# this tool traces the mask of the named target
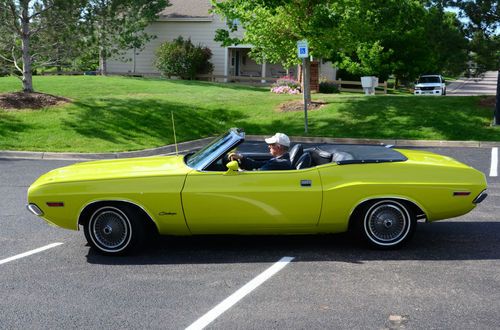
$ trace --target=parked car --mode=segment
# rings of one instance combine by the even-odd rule
[[[466,214],[485,198],[487,185],[484,174],[451,158],[424,151],[387,148],[383,146],[323,144],[308,148],[296,143],[289,153],[294,170],[262,171],[241,171],[236,161],[229,162],[227,155],[243,142],[246,134],[240,129],[232,129],[197,152],[183,155],[84,162],[56,169],[41,176],[29,187],[27,208],[34,214],[59,227],[76,230],[82,225],[87,242],[99,252],[106,254],[124,254],[140,246],[150,234],[175,235],[221,234],[296,234],[337,233],[352,230],[367,243],[382,249],[399,247],[410,239],[416,228],[417,220],[434,221]],[[249,155],[255,159],[265,159],[271,156],[267,153],[254,153]]]
[[[415,85],[414,95],[446,95],[446,86],[445,81],[441,75],[421,75]]]

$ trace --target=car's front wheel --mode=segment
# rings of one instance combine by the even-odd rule
[[[416,219],[412,211],[401,202],[393,200],[381,200],[370,203],[363,208],[361,214],[362,217],[358,223],[358,229],[362,237],[372,246],[377,248],[386,249],[397,248],[406,243],[412,236],[415,230],[416,224]]]
[[[84,230],[85,236],[89,244],[99,252],[103,254],[112,255],[121,255],[129,253],[140,245],[144,239],[145,229],[143,223],[140,219],[139,214],[131,208],[127,206],[106,205],[94,210],[84,226]]]

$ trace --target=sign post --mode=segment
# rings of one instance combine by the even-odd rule
[[[309,56],[308,48],[308,44],[307,40],[301,40],[297,42],[298,57],[302,59],[302,69],[303,85],[303,89],[304,115],[304,123],[305,133],[308,134],[308,127],[307,106],[308,101],[307,97],[309,89],[309,71],[306,65],[306,60]]]
[[[500,69],[497,73],[497,81],[496,98],[496,102],[495,107],[493,124],[494,126],[499,125],[500,125]]]

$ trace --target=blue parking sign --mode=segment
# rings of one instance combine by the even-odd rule
[[[307,40],[302,40],[297,42],[298,56],[300,58],[306,58],[309,56],[308,51],[308,45]]]

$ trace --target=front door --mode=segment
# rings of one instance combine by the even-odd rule
[[[313,228],[318,222],[322,200],[322,189],[319,174],[316,168],[301,170],[277,171],[249,171],[228,173],[220,172],[191,172],[187,177],[182,194],[182,199],[186,220],[191,232],[195,234],[210,233],[261,233],[281,231],[297,232],[306,231]]]

